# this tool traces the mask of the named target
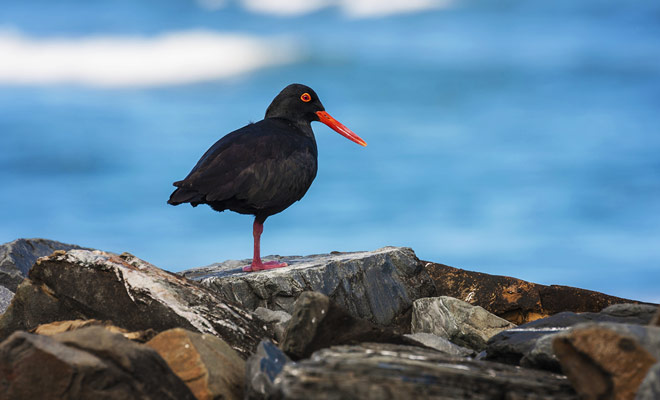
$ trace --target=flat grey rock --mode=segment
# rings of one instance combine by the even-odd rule
[[[446,296],[418,299],[413,303],[412,320],[412,333],[431,333],[444,338],[456,344],[479,351],[483,350],[486,346],[486,342],[494,335],[505,330],[515,327],[515,325],[487,311],[479,306],[474,306],[464,301]]]
[[[0,246],[0,286],[4,286],[14,292],[16,291],[17,287],[27,275],[28,271],[34,264],[38,258],[50,255],[56,250],[82,249],[80,246],[44,239],[18,239],[1,245]]]
[[[475,351],[455,344],[446,339],[430,333],[414,333],[403,335],[407,340],[411,341],[411,344],[419,344],[433,349],[450,356],[467,357],[475,355]]]
[[[329,296],[332,301],[355,317],[367,319],[379,325],[391,325],[412,306],[413,300],[434,295],[435,287],[428,274],[410,248],[386,247],[372,252],[335,253],[302,257],[277,257],[278,261],[288,262],[289,267],[251,273],[242,273],[239,266],[248,264],[249,260],[227,262],[181,272],[185,276],[198,281],[221,294],[227,299],[241,304],[250,311],[259,307],[291,313],[293,304],[303,291],[315,291]]]
[[[566,377],[543,371],[529,370],[492,362],[468,360],[444,355],[434,350],[402,345],[364,343],[356,346],[339,346],[317,351],[310,358],[294,363],[286,363],[275,380],[269,398],[280,398],[305,400],[320,399],[386,400],[391,399],[445,399],[449,400],[474,399],[578,399]]]

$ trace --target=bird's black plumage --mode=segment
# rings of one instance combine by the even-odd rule
[[[364,141],[328,114],[313,90],[305,85],[293,84],[288,86],[277,95],[268,108],[264,119],[227,134],[208,149],[185,179],[173,183],[177,188],[171,195],[168,203],[174,205],[189,203],[193,206],[207,204],[217,211],[231,210],[239,213],[256,215],[253,229],[254,241],[254,255],[252,265],[243,270],[250,271],[282,267],[287,265],[275,262],[262,263],[260,258],[259,241],[265,219],[284,210],[303,197],[316,177],[317,169],[317,146],[311,126],[311,121],[321,121],[342,135],[361,145],[366,146]]]
[[[315,112],[324,110],[315,92],[305,85],[293,84],[288,86],[276,97],[268,108],[264,119],[227,134],[208,149],[185,179],[174,183],[177,188],[170,197],[168,203],[174,205],[188,202],[192,205],[207,204],[217,211],[231,210],[243,214],[252,214],[262,221],[271,215],[279,213],[304,196],[316,176],[317,170],[317,148],[310,122],[319,119]],[[306,92],[312,97],[309,102],[301,101],[300,96]]]
[[[227,135],[214,144],[203,156],[185,179],[174,183],[178,188],[170,197],[169,204],[190,203],[194,206],[201,204],[207,204],[217,211],[229,210],[244,214],[253,214],[263,221],[267,217],[282,211],[304,196],[315,178],[317,171],[317,146],[309,123],[302,127],[282,118],[267,118],[256,123],[248,125]]]

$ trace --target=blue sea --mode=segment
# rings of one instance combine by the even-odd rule
[[[167,206],[173,181],[183,179],[206,149],[225,134],[261,117],[273,97],[290,82],[313,86],[329,113],[370,143],[366,148],[355,145],[320,123],[313,124],[319,148],[319,174],[304,199],[266,221],[262,242],[262,254],[300,255],[338,251],[372,250],[388,245],[413,247],[419,258],[486,273],[512,276],[540,283],[576,286],[629,298],[660,302],[660,4],[657,0],[505,1],[434,0],[382,1],[297,0],[1,1],[0,9],[0,243],[23,237],[42,237],[115,252],[128,252],[173,272],[225,260],[252,257],[252,218],[228,212],[218,214],[207,207]]]

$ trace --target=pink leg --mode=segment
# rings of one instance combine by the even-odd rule
[[[260,237],[263,231],[263,222],[259,222],[256,217],[253,226],[254,248],[253,260],[251,265],[243,267],[243,272],[251,272],[278,268],[287,266],[287,263],[280,263],[276,261],[271,261],[264,263],[262,263],[260,255]]]

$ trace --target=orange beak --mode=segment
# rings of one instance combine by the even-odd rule
[[[325,111],[319,111],[315,113],[318,115],[320,121],[328,126],[343,136],[352,141],[362,146],[367,146],[366,142],[348,128],[336,120]]]

